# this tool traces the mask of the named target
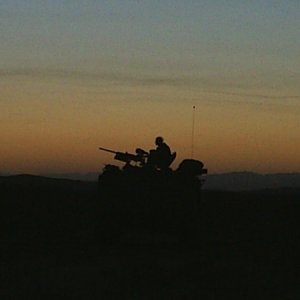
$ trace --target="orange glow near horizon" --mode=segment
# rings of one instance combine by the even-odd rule
[[[0,172],[30,173],[61,172],[88,172],[97,171],[106,163],[113,163],[113,155],[98,151],[99,146],[110,148],[122,151],[134,152],[137,147],[151,150],[155,136],[159,135],[164,136],[166,141],[178,155],[173,168],[184,158],[191,157],[192,112],[192,106],[196,104],[194,139],[194,158],[202,160],[211,173],[230,171],[285,172],[296,172],[300,170],[300,141],[297,137],[300,128],[296,112],[288,109],[269,112],[268,107],[246,103],[243,96],[222,95],[168,86],[153,87],[122,85],[110,86],[105,84],[96,86],[79,85],[71,80],[65,82],[25,79],[16,81],[6,79],[2,85],[2,92],[0,101],[1,113],[1,142],[0,153],[2,164]]]

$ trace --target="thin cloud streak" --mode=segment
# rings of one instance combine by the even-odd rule
[[[191,88],[196,92],[214,95],[220,95],[238,97],[257,99],[276,100],[296,100],[300,98],[300,95],[272,95],[242,92],[237,92],[221,91],[218,84],[218,90],[213,90],[213,87],[209,90],[205,88],[205,85],[213,86],[214,82],[217,82],[217,78],[211,79],[204,78],[180,77],[154,76],[140,75],[135,75],[107,72],[90,72],[71,70],[49,69],[43,69],[25,68],[23,69],[4,69],[0,70],[0,78],[26,77],[30,78],[43,79],[51,78],[52,79],[60,79],[83,80],[84,82],[91,81],[105,81],[108,83],[126,85],[157,87],[162,86],[178,88]],[[232,101],[226,100],[227,101],[244,104],[249,102],[234,100]],[[220,100],[221,101],[225,101],[224,99]]]
[[[47,78],[65,78],[83,80],[100,80],[116,82],[126,84],[136,84],[152,86],[159,86],[163,85],[172,86],[177,86],[188,85],[193,81],[191,79],[156,76],[158,77],[151,76],[125,75],[121,73],[108,73],[110,72],[97,73],[80,71],[64,70],[54,70],[22,69],[12,69],[10,70],[0,70],[0,77],[4,78],[15,77]]]
[[[275,100],[282,100],[295,99],[299,99],[300,97],[300,95],[288,95],[280,96],[272,95],[258,94],[252,93],[254,94],[242,93],[223,92],[211,91],[207,91],[207,93],[214,94],[218,94],[222,95],[238,97],[255,98],[261,98]]]

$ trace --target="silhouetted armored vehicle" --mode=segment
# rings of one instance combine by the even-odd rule
[[[171,153],[170,157],[167,163],[160,166],[148,163],[150,154],[142,149],[136,149],[136,154],[127,153],[114,151],[109,149],[99,148],[101,150],[110,152],[115,154],[114,159],[122,161],[126,164],[121,168],[115,165],[108,164],[104,168],[102,172],[99,176],[99,191],[101,202],[102,219],[106,221],[106,226],[117,229],[115,231],[126,230],[138,227],[144,230],[157,231],[177,231],[182,228],[191,221],[199,209],[201,190],[207,170],[201,161],[192,159],[184,159],[174,171],[169,167],[176,157],[176,153]]]

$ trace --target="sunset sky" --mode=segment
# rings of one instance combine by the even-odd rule
[[[193,158],[202,160],[211,173],[234,171],[253,171],[263,173],[286,172],[300,172],[300,0],[280,0],[251,1],[151,0],[0,0],[0,173],[94,172],[101,169],[105,163],[113,163],[112,155],[98,151],[99,146],[133,153],[137,147],[149,149],[154,147],[154,138],[160,134],[177,154],[174,168],[184,158],[191,157],[193,124],[194,115],[194,139]]]

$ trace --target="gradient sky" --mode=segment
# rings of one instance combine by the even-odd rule
[[[191,156],[193,108],[195,104],[194,158],[202,160],[211,173],[246,170],[265,173],[300,172],[300,0],[233,1],[165,0],[85,0],[0,0],[0,173],[87,172],[101,169],[104,163],[113,163],[112,156],[97,150],[99,146],[132,152],[138,147],[152,149],[155,136],[162,135],[178,156],[174,167],[184,158]]]

